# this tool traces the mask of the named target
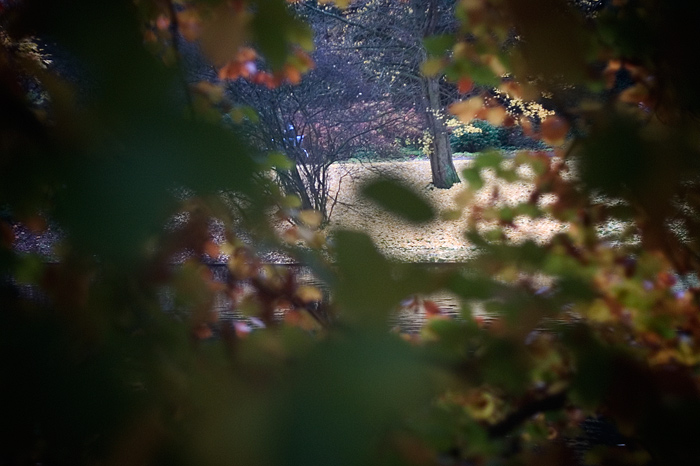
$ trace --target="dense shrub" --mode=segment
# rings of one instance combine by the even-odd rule
[[[520,126],[506,127],[495,126],[487,121],[481,120],[475,120],[468,125],[461,125],[454,127],[450,139],[451,145],[453,152],[480,152],[489,149],[515,150],[522,149],[541,149],[545,148],[544,144],[525,135]]]

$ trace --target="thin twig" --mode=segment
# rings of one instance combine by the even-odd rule
[[[179,35],[179,23],[174,5],[172,0],[166,0],[170,17],[170,30],[176,63],[178,70],[178,76],[183,87],[188,108],[192,119],[196,120],[196,114],[194,105],[187,81],[184,74],[184,69],[180,52]]]

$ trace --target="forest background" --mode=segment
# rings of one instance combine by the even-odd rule
[[[644,0],[578,1],[436,0],[396,2],[168,1],[5,1],[0,2],[0,271],[0,427],[0,461],[4,464],[422,464],[695,464],[700,455],[696,435],[700,430],[698,289],[686,285],[698,270],[698,105],[695,74],[698,4]],[[390,126],[409,133],[420,127],[436,189],[456,183],[446,122],[450,113],[468,126],[475,119],[527,135],[533,150],[480,153],[462,174],[465,182],[454,208],[441,212],[399,179],[377,179],[362,188],[367,199],[414,224],[467,215],[466,236],[477,252],[469,262],[439,269],[386,259],[363,232],[336,230],[329,242],[318,228],[327,219],[326,202],[314,203],[310,180],[322,180],[329,164],[365,148],[397,148]],[[264,264],[257,253],[274,248],[308,265],[328,287],[329,299],[317,288],[301,283],[293,271]],[[557,219],[566,228],[544,241],[511,241],[507,234],[521,217]],[[525,180],[533,186],[529,198],[515,205],[501,202],[501,189],[490,189],[488,206],[469,207],[489,178],[509,183]],[[431,317],[418,335],[388,332],[388,323],[403,301]],[[61,230],[49,257],[17,250],[21,232],[43,233]],[[448,290],[460,299],[460,318],[447,318],[425,294]],[[248,323],[220,320],[211,308],[224,295]],[[314,33],[351,50],[314,56]],[[584,428],[592,419],[612,432],[602,440],[591,439]],[[599,226],[614,219],[628,226],[613,237],[601,237]],[[226,256],[228,273],[216,277],[208,263]],[[286,133],[288,123],[305,134],[303,145]],[[339,81],[322,73],[343,75],[346,86],[321,86]],[[281,236],[273,216],[288,225]],[[395,66],[382,75],[379,60]]]

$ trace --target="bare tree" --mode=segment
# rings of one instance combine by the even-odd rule
[[[440,78],[424,76],[421,72],[421,65],[428,56],[423,42],[426,37],[453,31],[456,26],[453,0],[410,0],[399,2],[388,0],[374,0],[370,2],[355,2],[343,12],[330,6],[319,6],[314,2],[305,2],[298,8],[306,10],[317,34],[321,34],[324,41],[319,43],[330,50],[347,54],[347,64],[360,67],[369,81],[374,83],[384,97],[390,99],[397,112],[414,112],[421,116],[421,124],[428,134],[431,150],[430,157],[434,186],[441,188],[448,188],[459,181],[453,164],[448,132],[440,116],[447,104]]]
[[[232,100],[252,107],[259,115],[258,122],[249,122],[242,127],[255,146],[264,151],[281,151],[293,162],[292,168],[276,170],[276,175],[285,193],[298,195],[304,209],[317,209],[327,221],[332,208],[330,197],[330,168],[333,163],[349,159],[365,151],[385,154],[396,150],[395,140],[401,133],[403,119],[388,100],[382,99],[376,84],[368,81],[360,68],[347,63],[343,54],[319,48],[314,57],[317,65],[298,86],[286,85],[271,89],[242,80],[229,83],[228,87]]]

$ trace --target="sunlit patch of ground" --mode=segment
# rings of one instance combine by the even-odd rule
[[[474,250],[463,236],[467,226],[468,208],[464,210],[460,218],[456,220],[438,220],[422,225],[413,225],[379,208],[359,195],[360,187],[363,182],[380,173],[385,173],[402,179],[424,194],[438,212],[453,209],[457,206],[456,198],[467,187],[464,182],[449,189],[430,189],[431,174],[429,161],[407,161],[367,164],[345,164],[332,166],[332,193],[337,193],[338,181],[342,178],[338,200],[331,218],[330,230],[341,228],[363,231],[370,235],[379,249],[388,256],[400,260],[434,262],[464,261],[474,255]],[[498,189],[499,203],[511,205],[526,201],[532,192],[534,186],[529,182],[506,183],[486,173],[486,185],[474,196],[473,205],[487,206],[494,200],[494,190]],[[515,221],[515,228],[508,229],[506,233],[511,240],[517,242],[528,238],[544,242],[563,229],[563,225],[553,219],[532,219],[520,216]],[[472,160],[455,160],[456,169],[460,173],[471,164]],[[551,197],[543,202],[550,203],[555,200]],[[484,223],[483,228],[490,227]]]

